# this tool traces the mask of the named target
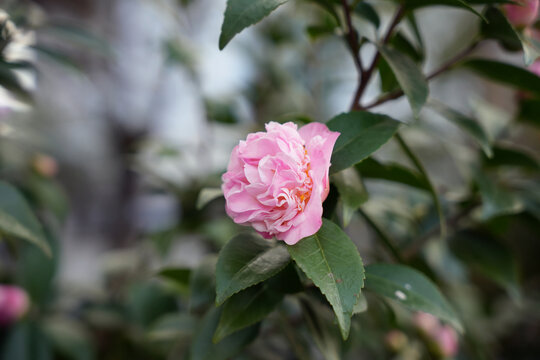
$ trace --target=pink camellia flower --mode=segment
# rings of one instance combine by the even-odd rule
[[[525,27],[530,25],[534,23],[538,15],[540,0],[517,0],[518,5],[509,4],[505,4],[503,7],[505,12],[508,19],[511,24],[517,27]]]
[[[227,172],[222,176],[223,182],[222,188],[225,197],[227,214],[238,224],[250,225],[265,238],[275,237],[291,245],[296,243],[301,239],[317,232],[322,224],[322,203],[329,193],[329,181],[328,176],[331,154],[336,140],[340,134],[329,130],[326,125],[319,123],[311,123],[298,130],[296,125],[290,122],[285,124],[271,122],[266,125],[266,131],[249,134],[246,140],[241,142],[232,150]]]
[[[0,327],[9,325],[22,317],[27,311],[29,307],[29,301],[27,293],[22,289],[16,286],[0,285]]]
[[[453,328],[448,325],[445,325],[440,327],[434,336],[434,340],[442,357],[446,358],[455,356],[457,354],[458,350],[459,343],[457,333]]]

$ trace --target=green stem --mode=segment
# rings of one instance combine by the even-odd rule
[[[446,237],[447,230],[446,227],[446,221],[444,215],[443,209],[436,191],[424,167],[416,156],[399,133],[396,134],[396,139],[404,152],[425,179],[427,183],[435,205],[438,215],[440,222],[440,234],[442,238]]]
[[[358,211],[361,216],[362,216],[375,232],[383,243],[398,262],[404,263],[404,260],[400,253],[398,249],[394,244],[392,240],[378,225],[370,216],[360,209]]]

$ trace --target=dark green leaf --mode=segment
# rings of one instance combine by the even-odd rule
[[[354,112],[344,113],[337,116],[330,120],[327,124],[330,130],[342,133],[338,138],[333,150],[330,172],[335,173],[351,166],[365,159],[377,150],[389,140],[396,132],[400,124],[399,122],[385,115],[367,112],[355,111]]]
[[[239,331],[232,334],[216,344],[212,340],[218,325],[222,310],[221,308],[211,308],[201,321],[200,326],[193,338],[190,350],[190,360],[221,360],[230,359],[256,338],[258,331],[258,325],[254,325],[245,329]]]
[[[416,64],[412,60],[412,59],[400,52],[390,47],[378,47],[381,54],[388,63],[394,74],[400,86],[408,99],[415,116],[417,116],[427,99],[429,92],[426,79]]]
[[[199,312],[209,307],[213,306],[215,299],[216,277],[215,279],[217,258],[214,256],[209,256],[201,262],[199,266],[191,272],[189,283],[190,285],[190,292],[189,307],[191,311]]]
[[[12,236],[26,240],[41,248],[46,255],[51,256],[51,249],[45,238],[43,231],[40,224],[32,212],[26,201],[20,193],[12,186],[6,182],[0,181],[0,233]]]
[[[481,24],[481,34],[487,38],[498,40],[507,48],[513,50],[521,50],[521,42],[519,36],[506,17],[499,9],[489,6],[485,12],[485,16],[488,21]]]
[[[346,228],[352,218],[353,214],[357,211],[360,206],[368,200],[368,194],[357,172],[350,168],[333,175],[332,177],[332,181],[337,188],[340,195],[340,198],[343,205],[343,224]]]
[[[219,41],[219,48],[223,49],[233,37],[245,28],[258,22],[268,15],[279,6],[280,6],[289,0],[228,0]]]
[[[28,103],[32,103],[32,97],[30,93],[23,87],[19,79],[10,66],[8,66],[4,63],[0,68],[0,85],[7,90],[12,94],[18,99],[24,102]]]
[[[526,69],[509,64],[491,60],[481,59],[472,59],[463,63],[464,66],[489,79],[502,84],[511,86],[521,90],[528,91],[536,95],[540,95],[540,77],[537,75]]]
[[[522,99],[520,103],[520,109],[518,119],[521,121],[529,123],[540,127],[540,99]]]
[[[223,196],[223,191],[219,188],[203,188],[200,192],[197,199],[196,208],[197,210],[201,210],[203,208],[209,203],[214,200]]]
[[[525,152],[518,149],[513,149],[505,147],[497,146],[493,148],[493,157],[484,159],[484,166],[490,167],[505,166],[519,167],[521,168],[538,171],[540,169],[540,165],[536,159],[531,155]]]
[[[366,2],[362,1],[358,3],[354,9],[354,12],[361,17],[370,22],[374,25],[376,29],[378,29],[380,25],[380,19],[377,13],[371,4],[370,4]]]
[[[391,181],[400,183],[423,190],[429,191],[430,188],[424,177],[420,174],[413,170],[396,163],[389,163],[383,164],[370,157],[355,166],[356,168],[364,178],[371,178]]]
[[[473,139],[477,142],[488,157],[492,157],[491,141],[487,133],[478,122],[452,109],[440,102],[434,100],[430,100],[428,106],[432,109],[436,111],[442,116],[449,120],[473,137]]]
[[[374,292],[378,294],[397,301],[411,310],[427,312],[451,324],[462,333],[463,328],[461,323],[453,309],[434,284],[423,274],[414,269],[406,266],[394,264],[384,264],[373,264],[366,267],[366,290]]]
[[[189,287],[189,283],[191,272],[191,270],[187,268],[176,268],[170,267],[168,268],[164,268],[159,271],[157,275],[164,279],[165,279],[171,282],[180,289],[186,289]]]
[[[419,63],[423,61],[424,57],[423,52],[410,42],[410,41],[402,32],[398,32],[391,38],[390,43],[393,48],[411,58],[414,62]]]
[[[251,287],[231,297],[224,303],[221,317],[213,339],[217,343],[227,336],[239,330],[256,323],[262,320],[273,311],[283,298],[283,294],[275,291],[265,283]]]
[[[216,303],[220,304],[232,295],[241,290],[259,283],[273,276],[282,270],[290,261],[290,257],[286,249],[283,245],[276,245],[273,241],[262,239],[261,237],[249,234],[241,234],[230,240],[221,250],[217,264],[216,273]]]
[[[333,318],[331,313],[328,308],[315,301],[311,301],[306,297],[300,300],[302,310],[302,314],[308,327],[309,332],[324,358],[326,360],[338,360],[342,359],[339,335],[333,331]]]
[[[523,204],[517,195],[497,184],[495,180],[492,179],[480,171],[475,171],[475,179],[479,189],[482,200],[482,215],[484,219],[489,219],[493,217],[509,214],[513,214],[521,212],[523,209]]]
[[[471,268],[491,279],[501,286],[506,289],[509,294],[513,299],[518,300],[520,296],[518,281],[517,265],[510,250],[497,241],[497,240],[483,234],[471,232],[459,232],[452,237],[450,244],[453,253]]]
[[[43,329],[55,350],[67,359],[78,360],[89,360],[96,359],[90,335],[86,330],[81,323],[66,317],[49,317],[44,322]]]
[[[381,92],[390,92],[395,90],[399,88],[399,84],[393,72],[388,63],[384,58],[381,58],[377,65],[381,83]]]
[[[296,263],[321,291],[332,306],[337,317],[343,339],[348,337],[350,326],[350,320],[353,310],[363,286],[364,272],[362,261],[356,247],[345,233],[336,225],[327,219],[323,219],[323,225],[317,233],[300,241],[296,244],[288,247],[289,252]]]
[[[13,359],[20,360],[53,360],[53,351],[51,347],[49,339],[43,333],[40,328],[33,324],[27,322],[23,322],[5,330],[7,331],[3,337],[0,349],[0,359],[4,359],[9,360]]]

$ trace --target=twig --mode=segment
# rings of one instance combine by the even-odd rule
[[[390,238],[378,225],[372,218],[359,208],[358,212],[366,221],[372,228],[378,236],[382,241],[382,242],[398,262],[403,263],[404,260],[400,253],[398,249]]]
[[[374,71],[377,66],[380,59],[381,55],[379,51],[377,51],[369,67],[363,72],[361,80],[358,85],[351,106],[351,110],[357,110],[362,109],[360,101],[370,81]],[[383,45],[388,43],[391,37],[394,30],[397,26],[403,17],[405,13],[405,8],[402,4],[396,12],[392,21],[390,24],[386,33],[382,40],[381,44]]]
[[[475,41],[461,52],[446,62],[442,65],[436,70],[426,77],[426,80],[429,81],[445,72],[453,67],[457,63],[467,56],[476,48],[480,41]],[[383,95],[371,103],[361,108],[366,110],[380,105],[388,101],[393,100],[399,98],[404,95],[403,90],[396,90]]]

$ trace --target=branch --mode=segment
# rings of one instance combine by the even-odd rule
[[[439,68],[426,77],[427,81],[431,80],[436,77],[442,74],[450,69],[457,63],[467,56],[477,47],[480,42],[479,41],[475,41],[465,49],[439,67]],[[362,109],[369,109],[380,105],[388,101],[393,100],[399,98],[404,95],[403,90],[396,90],[383,95],[371,103],[367,105],[362,107]]]
[[[352,102],[351,106],[351,110],[357,110],[362,109],[360,101],[370,81],[374,71],[377,66],[380,59],[381,55],[379,51],[377,51],[369,67],[363,72],[361,80],[359,83]],[[391,37],[394,30],[397,26],[403,17],[405,13],[405,7],[401,4],[390,24],[384,37],[382,40],[381,44],[384,45],[388,43]]]

